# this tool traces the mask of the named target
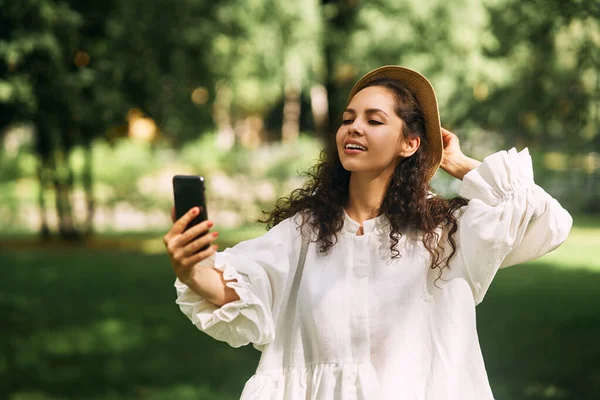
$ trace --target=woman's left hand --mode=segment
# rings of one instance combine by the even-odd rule
[[[443,146],[443,154],[440,166],[445,172],[458,179],[462,180],[465,174],[480,165],[480,162],[463,154],[460,146],[458,137],[453,133],[441,127]]]

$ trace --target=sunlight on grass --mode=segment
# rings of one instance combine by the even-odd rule
[[[600,271],[600,222],[596,225],[588,225],[590,221],[581,217],[574,220],[576,224],[572,229],[567,240],[559,248],[552,252],[533,262],[534,263],[552,263],[558,268],[567,268],[565,269],[580,268],[595,271]],[[593,222],[598,222],[592,218]]]
[[[259,354],[249,346],[236,350],[199,332],[175,305],[174,276],[160,236],[155,231],[143,235],[99,237],[84,248],[61,246],[10,248],[0,250],[0,271],[0,321],[5,339],[6,357],[0,357],[0,398],[11,400],[57,400],[62,399],[101,400],[210,400],[232,400],[238,398],[245,382],[255,371]],[[578,218],[569,238],[560,248],[536,261],[500,271],[481,305],[477,307],[478,333],[495,398],[499,400],[596,400],[600,391],[600,348],[597,343],[600,332],[600,316],[598,312],[600,279],[600,218]],[[264,226],[256,225],[237,230],[219,229],[221,249],[264,233]]]
[[[547,386],[539,384],[535,384],[526,388],[525,393],[527,397],[541,397],[545,399],[563,399],[567,397],[567,393],[563,390],[554,385]]]
[[[96,352],[111,353],[117,353],[141,346],[143,343],[144,333],[142,327],[131,322],[110,318],[105,320],[96,321],[86,326],[74,326],[62,328],[54,331],[46,331],[38,333],[31,338],[32,342],[37,343],[44,347],[46,352],[51,355],[59,355],[63,356],[92,353]]]

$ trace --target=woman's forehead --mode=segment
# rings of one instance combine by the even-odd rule
[[[395,109],[395,95],[388,89],[381,86],[371,86],[366,88],[365,88],[355,94],[348,105],[348,108],[356,110],[375,109],[381,109],[385,111],[390,111]]]

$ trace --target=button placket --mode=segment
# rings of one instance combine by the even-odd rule
[[[352,291],[350,298],[351,306],[351,320],[352,338],[353,354],[355,362],[370,362],[369,324],[368,321],[368,284],[370,264],[370,234],[366,234],[362,236],[355,236],[353,242],[353,261],[350,286]]]

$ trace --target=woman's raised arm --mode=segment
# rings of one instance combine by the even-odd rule
[[[173,226],[163,239],[174,271],[178,279],[196,293],[215,305],[220,306],[239,299],[234,289],[227,286],[222,271],[208,266],[204,266],[202,262],[215,254],[218,245],[210,245],[218,236],[218,232],[208,232],[213,225],[213,221],[207,220],[185,231],[190,221],[200,212],[196,206],[190,210],[178,220],[174,222]],[[209,244],[207,249],[197,252]],[[172,220],[174,215],[172,210]]]

